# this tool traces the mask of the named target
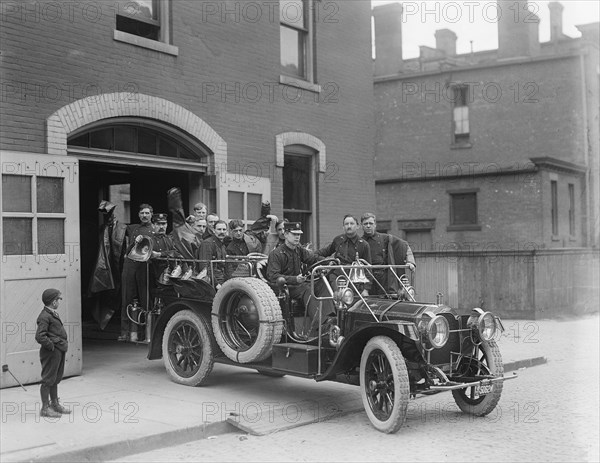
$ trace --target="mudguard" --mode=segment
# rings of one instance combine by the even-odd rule
[[[345,371],[349,369],[360,360],[362,351],[369,339],[375,336],[383,335],[388,337],[395,341],[402,349],[404,345],[414,345],[414,341],[419,341],[419,335],[416,327],[413,322],[398,320],[393,321],[367,324],[357,329],[347,338],[342,343],[335,357],[331,366],[320,376],[316,378],[316,381],[321,381],[333,379],[337,373]]]

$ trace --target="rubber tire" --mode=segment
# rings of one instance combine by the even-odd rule
[[[162,350],[162,355],[166,370],[170,379],[176,383],[191,386],[200,386],[206,379],[212,370],[214,363],[214,355],[215,351],[212,340],[213,338],[212,330],[206,316],[201,315],[191,310],[183,310],[174,314],[167,324],[163,335]],[[179,331],[184,323],[193,328],[200,342],[200,351],[198,352],[201,356],[199,364],[192,370],[193,374],[189,376],[183,376],[177,372],[176,368],[173,364],[174,359],[169,355],[169,344],[175,340],[171,339],[175,332]]]
[[[468,398],[468,394],[473,388],[454,390],[452,392],[455,401],[458,407],[465,413],[477,416],[485,416],[495,409],[500,399],[503,387],[503,381],[494,383],[492,392],[484,396],[474,400]],[[499,349],[495,341],[482,342],[479,348],[480,356],[482,355],[489,370],[489,372],[495,376],[503,376],[504,372],[502,357]]]
[[[279,302],[273,291],[268,284],[257,278],[232,278],[224,283],[217,293],[213,301],[212,315],[212,325],[217,343],[221,350],[230,360],[240,363],[247,363],[261,361],[271,356],[273,344],[280,342],[283,331],[283,323],[281,309]],[[241,349],[231,337],[224,326],[224,311],[230,297],[233,297],[235,293],[242,293],[250,297],[257,309],[259,322],[258,331],[254,343],[247,349]]]
[[[360,365],[360,390],[364,408],[369,419],[372,425],[378,430],[385,433],[395,433],[401,428],[406,418],[410,394],[409,378],[405,360],[398,346],[391,338],[384,336],[376,336],[369,340],[362,353]],[[371,354],[378,351],[384,355],[392,374],[393,387],[392,410],[386,420],[376,416],[369,401],[369,395],[367,391],[367,364],[370,360]]]

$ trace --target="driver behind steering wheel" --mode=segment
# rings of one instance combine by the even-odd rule
[[[300,238],[303,233],[300,222],[289,222],[284,224],[284,234],[285,242],[273,250],[268,256],[267,271],[267,279],[272,285],[276,285],[278,277],[284,278],[289,290],[290,298],[302,298],[304,305],[307,309],[312,322],[311,326],[315,327],[318,322],[320,301],[311,296],[311,288],[310,277],[302,275],[302,264],[309,266],[324,259],[322,257],[300,246]],[[332,299],[323,300],[322,322],[327,316],[335,314]],[[329,296],[329,293],[321,278],[314,283],[314,291],[316,296]]]

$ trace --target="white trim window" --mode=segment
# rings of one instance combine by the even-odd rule
[[[271,201],[271,184],[270,179],[262,177],[254,176],[250,168],[237,173],[231,173],[221,174],[221,180],[219,183],[219,188],[218,211],[222,220],[228,221],[234,219],[240,219],[247,225],[254,223],[260,216],[262,202]]]
[[[453,144],[464,144],[469,143],[470,139],[469,114],[468,99],[469,87],[465,85],[460,85],[453,88],[454,95],[453,122]]]
[[[314,40],[313,0],[280,0],[280,52],[281,70],[284,75],[313,83],[315,81],[314,62],[315,55],[313,46]]]
[[[170,29],[171,19],[171,0],[120,0],[115,3],[116,10],[116,22],[114,34],[114,39],[120,41],[147,48],[175,55],[178,55],[178,48],[171,45],[171,33]]]

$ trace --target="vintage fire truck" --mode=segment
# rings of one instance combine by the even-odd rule
[[[365,410],[374,428],[389,434],[399,430],[406,418],[410,397],[449,390],[462,412],[482,416],[489,414],[498,405],[505,381],[515,376],[505,376],[501,353],[495,341],[503,329],[500,317],[476,307],[464,315],[438,301],[436,303],[418,301],[406,266],[374,266],[359,260],[352,265],[341,265],[333,258],[320,261],[306,270],[314,295],[320,303],[334,306],[335,315],[312,322],[302,301],[291,298],[284,280],[273,284],[265,279],[267,256],[259,254],[202,263],[198,260],[170,259],[153,295],[154,306],[146,318],[151,321],[148,359],[163,359],[167,373],[173,381],[190,386],[202,386],[216,362],[254,369],[267,376],[294,376],[318,381],[334,381],[358,385]],[[362,296],[363,285],[374,280],[374,272],[386,272],[398,290],[386,291],[382,286],[379,295]],[[230,278],[217,287],[207,276],[215,265],[226,269]],[[325,295],[314,294],[315,285],[319,282],[327,288]],[[204,272],[197,272],[201,264],[206,267]]]

